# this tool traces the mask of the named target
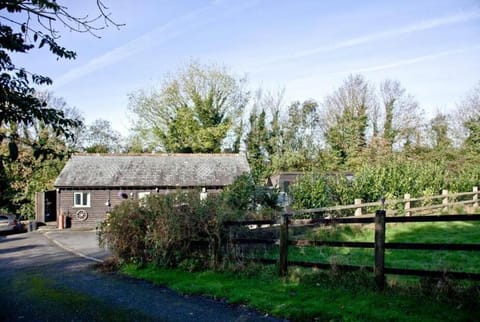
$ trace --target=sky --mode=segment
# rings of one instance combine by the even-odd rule
[[[99,118],[109,120],[114,128],[127,136],[130,126],[128,104],[128,95],[142,89],[158,88],[168,73],[173,73],[193,59],[203,63],[226,65],[232,75],[246,77],[251,91],[261,88],[270,91],[285,90],[285,102],[313,99],[321,102],[328,95],[334,92],[350,74],[361,74],[375,86],[385,79],[398,80],[408,93],[415,97],[428,119],[437,112],[448,113],[480,82],[480,0],[406,0],[402,1],[340,0],[241,0],[103,0],[114,21],[125,25],[120,28],[111,27],[97,32],[100,38],[63,30],[59,44],[78,53],[77,60],[58,60],[45,50],[14,56],[15,62],[33,72],[50,76],[55,84],[47,89],[82,112],[87,124]],[[93,16],[96,12],[96,0],[60,1],[72,14]]]

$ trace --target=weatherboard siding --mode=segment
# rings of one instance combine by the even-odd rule
[[[60,189],[58,193],[57,214],[57,219],[61,213],[69,217],[71,221],[71,228],[76,229],[92,229],[96,227],[98,223],[104,221],[109,210],[127,200],[121,197],[120,198],[120,193],[126,193],[128,196],[128,200],[138,200],[139,193],[149,192],[151,194],[149,195],[175,193],[178,189],[158,189],[139,188],[135,189],[72,189],[64,190]],[[83,192],[90,193],[90,207],[74,207],[74,192]],[[83,210],[87,212],[88,216],[86,220],[78,220],[76,215],[79,210]],[[223,190],[217,187],[212,189],[207,190],[209,194],[215,194]],[[110,203],[110,206],[105,205],[109,199]]]

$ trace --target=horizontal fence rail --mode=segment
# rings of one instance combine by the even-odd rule
[[[471,192],[448,193],[448,190],[443,190],[441,195],[437,195],[412,198],[408,193],[404,195],[403,199],[391,199],[384,202],[372,202],[362,203],[362,199],[355,199],[355,203],[350,205],[333,206],[310,209],[295,210],[294,214],[298,216],[307,215],[321,215],[335,213],[350,210],[354,210],[355,216],[369,214],[364,211],[365,208],[376,208],[371,215],[374,215],[374,212],[386,206],[388,214],[397,214],[400,212],[410,215],[417,213],[427,212],[435,210],[452,208],[456,206],[470,206],[478,209],[480,200],[478,186],[473,186]],[[463,199],[470,198],[467,200],[456,200],[460,198]],[[421,203],[415,206],[413,205]]]
[[[385,212],[381,210],[376,212],[376,217],[355,217],[300,219],[290,219],[291,214],[284,214],[281,221],[279,239],[257,238],[233,238],[229,241],[234,244],[252,244],[279,245],[280,250],[279,259],[251,258],[247,259],[258,263],[271,264],[279,264],[279,271],[281,276],[285,276],[289,266],[297,266],[309,268],[328,269],[333,267],[347,271],[363,270],[374,273],[378,288],[383,290],[385,283],[385,274],[427,276],[431,277],[480,280],[480,273],[407,269],[385,267],[385,249],[424,250],[453,251],[480,251],[480,244],[423,243],[402,243],[392,242],[388,243],[385,241],[386,223],[442,222],[465,221],[480,221],[480,215],[463,214],[455,215],[438,215],[386,217]],[[303,247],[325,247],[368,248],[375,250],[375,264],[371,266],[341,265],[288,260],[288,246]],[[375,222],[375,242],[358,242],[296,239],[298,240],[288,240],[288,226],[295,227],[338,224],[371,224]],[[239,226],[247,226],[278,225],[279,221],[267,221],[251,221],[227,222],[226,227]]]

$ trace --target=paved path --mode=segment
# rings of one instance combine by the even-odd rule
[[[92,267],[96,260],[104,258],[109,254],[95,245],[96,237],[94,232],[57,231],[43,232],[36,231],[29,233],[0,236],[0,304],[0,321],[221,321],[279,321],[270,317],[266,317],[240,306],[231,306],[225,303],[195,296],[182,296],[164,288],[116,274],[106,274],[95,271]]]

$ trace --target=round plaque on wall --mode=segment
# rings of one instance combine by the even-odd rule
[[[76,219],[80,221],[84,221],[87,220],[88,216],[88,213],[84,210],[83,209],[78,211],[77,211],[76,215]]]

